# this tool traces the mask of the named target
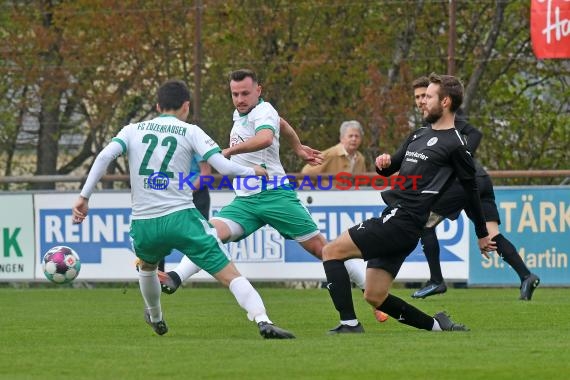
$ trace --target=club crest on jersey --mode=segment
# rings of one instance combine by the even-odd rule
[[[427,142],[427,146],[432,146],[436,144],[438,140],[438,138],[437,137],[433,137]]]

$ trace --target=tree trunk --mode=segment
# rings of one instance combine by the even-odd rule
[[[58,35],[59,31],[56,30],[56,34],[50,37],[52,40],[45,51],[39,53],[39,60],[44,68],[39,85],[39,100],[40,104],[39,125],[39,133],[36,158],[36,175],[53,175],[57,173],[57,161],[59,150],[58,146],[60,131],[60,116],[62,112],[60,108],[62,77],[60,70],[62,63],[58,42],[59,37]],[[53,5],[51,1],[46,1],[42,4],[45,9],[42,18],[43,27],[47,30],[54,30],[52,17]],[[55,189],[55,183],[51,182],[47,183],[37,183],[33,185],[33,189]]]
[[[57,159],[59,151],[58,143],[59,137],[59,95],[53,89],[49,89],[42,94],[41,105],[41,109],[39,117],[39,122],[40,126],[37,150],[36,175],[52,175],[57,173]],[[55,189],[55,183],[51,182],[47,183],[35,183],[33,189]]]

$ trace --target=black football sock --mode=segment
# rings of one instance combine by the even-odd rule
[[[325,272],[327,281],[327,288],[337,311],[339,312],[341,320],[350,320],[357,319],[353,304],[352,297],[351,282],[343,260],[329,260],[323,262]]]
[[[422,247],[427,260],[430,271],[430,281],[438,284],[444,282],[443,277],[441,269],[440,260],[440,248],[438,240],[436,234],[435,228],[425,228],[422,233],[421,240]]]
[[[497,234],[492,240],[496,242],[498,254],[502,257],[504,261],[508,263],[516,272],[520,278],[521,282],[530,274],[530,272],[514,246],[512,243],[501,234]]]
[[[176,287],[179,287],[181,285],[182,281],[178,274],[174,271],[170,271],[166,274],[173,280],[176,285]]]
[[[385,301],[377,309],[387,314],[402,323],[420,329],[431,331],[434,325],[434,318],[430,316],[399,298],[390,294],[389,294]]]

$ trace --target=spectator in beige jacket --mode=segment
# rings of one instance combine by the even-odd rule
[[[340,129],[340,143],[323,151],[323,164],[315,166],[305,165],[302,169],[301,173],[308,175],[329,174],[333,175],[342,172],[347,172],[353,174],[362,173],[366,172],[366,165],[364,156],[358,150],[362,141],[363,133],[363,129],[360,123],[355,120],[351,120],[342,122]],[[323,178],[319,181],[324,186],[328,186],[328,178]]]

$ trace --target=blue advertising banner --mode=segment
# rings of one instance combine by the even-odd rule
[[[38,254],[42,255],[54,246],[65,245],[81,253],[82,264],[102,263],[102,252],[107,248],[120,248],[131,249],[129,233],[131,208],[91,208],[87,217],[82,224],[72,224],[70,208],[39,209],[39,236],[40,250]]]
[[[90,202],[90,208],[88,216],[82,224],[72,224],[71,208],[78,194],[52,193],[34,195],[36,251],[36,280],[45,280],[42,270],[41,259],[44,253],[54,246],[63,245],[69,246],[77,252],[81,261],[81,269],[78,280],[110,280],[137,279],[135,264],[136,257],[132,251],[129,234],[130,224],[130,193],[95,193]]]
[[[570,274],[568,266],[568,257],[570,253],[570,186],[558,186],[554,187],[495,187],[496,202],[501,219],[500,232],[513,243],[529,270],[539,276],[543,285],[570,285]],[[479,254],[476,240],[471,238],[469,265],[469,284],[476,285],[519,285],[520,281],[515,271],[495,253],[491,255],[490,259],[486,259]],[[471,236],[475,236],[473,230]]]
[[[77,195],[56,193],[34,195],[37,245],[36,260],[38,264],[46,251],[57,245],[66,245],[76,250],[81,259],[82,267],[79,278],[85,280],[104,280],[137,279],[134,264],[136,258],[132,250],[129,236],[130,214],[130,195],[126,193],[99,193],[92,196],[88,218],[80,225],[72,224],[71,207]],[[299,243],[285,239],[273,228],[266,226],[240,241],[226,244],[229,256],[235,262],[242,273],[252,279],[267,280],[285,280],[289,279],[324,280],[324,272],[321,262],[303,249]],[[309,210],[315,223],[327,240],[332,240],[352,226],[372,217],[380,216],[384,207],[377,191],[322,191],[298,192],[299,197]],[[468,220],[462,215],[456,222],[445,221],[438,226],[437,231],[440,240],[442,271],[447,280],[467,281],[468,272],[467,257],[469,242],[469,230],[466,226]],[[419,244],[403,265],[397,279],[401,281],[429,279],[429,270]],[[227,192],[212,192],[212,203],[211,212],[213,216],[225,205],[232,201],[234,194]],[[166,270],[172,270],[183,257],[180,252],[175,251],[166,258]],[[41,266],[37,264],[36,279],[43,280]],[[199,273],[195,279],[211,279],[206,273]]]
[[[385,206],[372,205],[366,206],[344,206],[333,205],[329,206],[311,206],[307,207],[316,223],[327,240],[330,241],[351,227],[358,224],[367,219],[380,216]],[[444,220],[437,230],[440,246],[440,260],[443,262],[459,262],[463,260],[458,254],[454,248],[463,238],[467,220],[463,217],[459,217],[456,221]],[[286,262],[309,262],[318,261],[308,253],[294,241],[288,240],[285,243],[285,249],[287,253],[285,259]],[[425,256],[419,242],[415,249],[406,260],[406,262],[421,262],[426,263]]]
[[[354,191],[299,191],[298,195],[309,211],[315,223],[327,241],[331,241],[349,228],[367,219],[380,216],[385,206],[382,202],[378,191],[370,190]],[[300,266],[315,265],[318,272],[312,272],[322,277],[322,266],[319,260],[303,249],[300,244],[292,240],[286,240],[273,228],[265,226],[243,240],[226,245],[230,256],[240,269],[247,264],[257,264],[278,263],[285,264],[281,269],[281,274],[286,274],[289,267],[296,269]],[[466,225],[470,222],[463,213],[456,221],[445,220],[436,229],[440,244],[440,259],[444,276],[450,280],[467,281],[468,272],[469,229]],[[423,281],[429,279],[429,269],[421,247],[419,244],[403,265],[397,279],[403,281],[419,280]],[[217,202],[217,193],[212,192],[212,215],[216,215],[226,202]],[[167,263],[178,260],[178,255],[172,254],[167,259]]]

